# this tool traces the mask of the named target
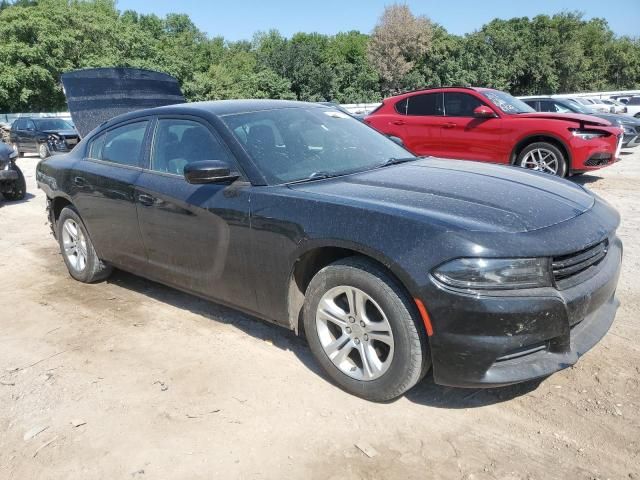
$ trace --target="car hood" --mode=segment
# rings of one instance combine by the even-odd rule
[[[449,229],[458,229],[474,231],[516,233],[536,230],[566,221],[579,215],[590,209],[594,203],[594,197],[581,187],[559,178],[546,174],[533,173],[520,168],[464,161],[428,158],[412,162],[330,179],[292,185],[293,190],[329,197],[362,208],[371,208],[440,224]]]
[[[78,132],[74,130],[44,130],[43,133],[60,135],[61,136],[67,137],[74,136],[78,136]]]
[[[611,123],[598,116],[574,113],[559,113],[537,112],[530,113],[523,113],[515,115],[518,118],[529,118],[553,120],[571,121],[580,124],[584,125],[605,126],[609,126]]]
[[[640,120],[630,116],[620,114],[604,113],[598,113],[596,116],[607,120],[613,124],[624,124],[637,126],[640,125]]]

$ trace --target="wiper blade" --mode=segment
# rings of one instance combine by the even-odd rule
[[[303,183],[309,181],[332,178],[343,174],[332,174],[328,172],[322,171],[317,172],[313,172],[308,176],[304,178],[286,183],[290,184]]]
[[[392,157],[386,160],[384,163],[380,164],[378,168],[404,163],[417,160],[421,158],[423,158],[422,157],[415,157],[408,157],[396,158]]]

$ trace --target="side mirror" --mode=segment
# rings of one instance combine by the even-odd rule
[[[493,118],[497,116],[493,110],[487,106],[483,105],[476,107],[473,112],[473,116],[476,118]]]
[[[196,184],[219,183],[235,180],[239,177],[239,174],[231,172],[229,165],[222,161],[214,160],[207,160],[203,161],[199,161],[188,164],[184,167],[184,175],[187,182],[191,184]]]

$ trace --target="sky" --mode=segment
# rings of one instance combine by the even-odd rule
[[[221,35],[229,40],[251,39],[255,32],[277,29],[287,37],[299,31],[332,34],[343,31],[358,30],[364,33],[370,32],[386,5],[395,2],[391,0],[318,0],[314,1],[294,0],[242,0],[238,1],[200,0],[118,0],[117,6],[121,11],[130,9],[143,13],[154,13],[161,16],[171,13],[187,13],[198,27],[211,36]],[[640,36],[640,0],[581,0],[577,2],[573,0],[457,0],[446,2],[439,0],[406,0],[413,13],[425,15],[446,28],[450,33],[461,34],[472,32],[494,18],[510,18],[579,10],[585,14],[586,18],[599,17],[605,18],[614,32],[619,35]]]

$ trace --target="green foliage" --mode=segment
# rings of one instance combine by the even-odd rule
[[[516,94],[530,94],[613,89],[639,88],[640,80],[640,42],[638,38],[616,37],[603,19],[584,20],[578,12],[490,21],[476,32],[463,36],[455,36],[423,17],[415,17],[404,5],[388,7],[371,36],[355,31],[328,36],[316,33],[298,33],[287,39],[275,30],[257,33],[251,41],[229,42],[220,37],[208,37],[184,14],[171,14],[164,17],[117,10],[115,0],[0,0],[0,111],[52,111],[66,108],[59,79],[62,73],[82,68],[113,66],[129,66],[165,71],[177,77],[189,101],[237,98],[275,98],[348,103],[378,101],[390,92],[429,86],[464,84],[501,88]]]

